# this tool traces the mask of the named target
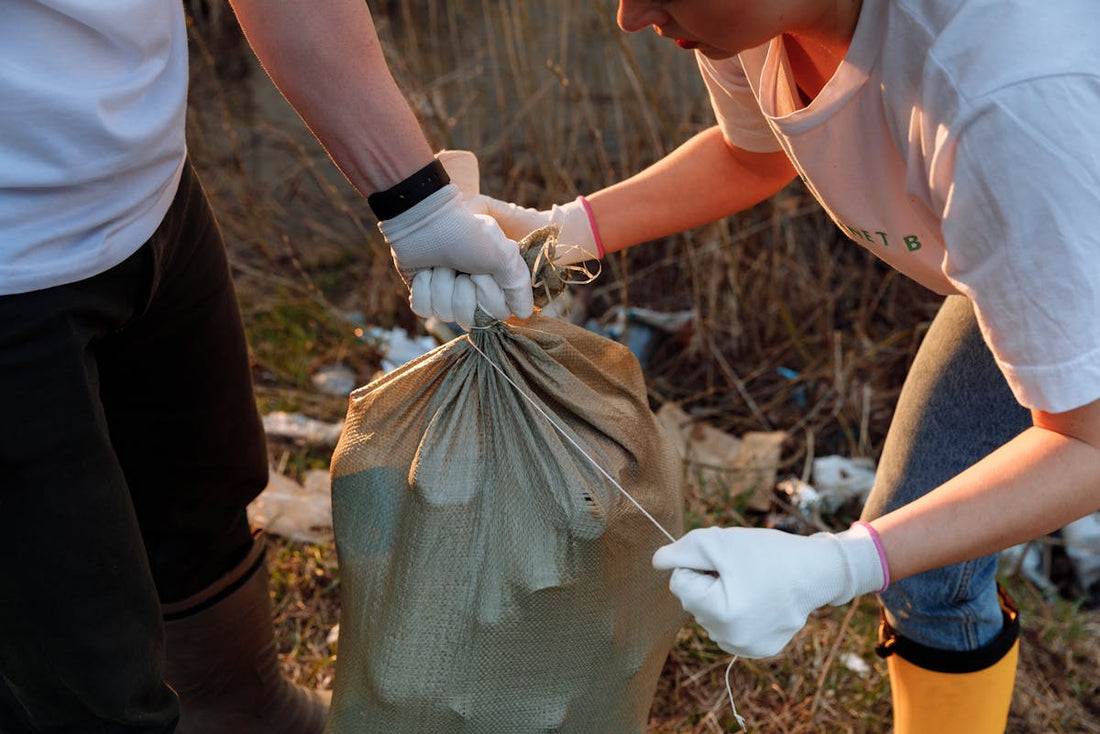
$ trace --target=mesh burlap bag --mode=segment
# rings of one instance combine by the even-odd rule
[[[628,734],[643,732],[658,677],[683,616],[664,575],[650,568],[651,554],[668,539],[591,464],[582,449],[670,532],[680,535],[682,475],[677,454],[650,411],[639,365],[627,348],[563,321],[537,317],[476,329],[352,393],[344,434],[333,456],[333,513],[341,580],[341,630],[328,734],[519,734],[545,732]]]

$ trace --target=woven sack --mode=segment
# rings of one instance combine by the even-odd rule
[[[678,537],[682,524],[682,474],[677,453],[650,410],[639,364],[624,346],[560,320],[537,316],[476,329],[352,393],[345,428],[332,460],[333,514],[341,581],[340,637],[328,734],[520,734],[542,732],[627,734],[644,732],[658,677],[684,616],[667,587],[667,574],[652,570],[651,553],[668,539],[591,464],[595,461],[665,528]],[[548,234],[540,231],[522,245],[542,246]]]

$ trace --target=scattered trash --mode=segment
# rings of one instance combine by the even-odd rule
[[[387,330],[377,327],[365,327],[357,332],[361,340],[375,343],[383,353],[382,367],[384,372],[388,373],[408,362],[429,352],[438,346],[437,337],[430,335],[413,337],[403,328],[397,327]],[[436,329],[446,326],[436,319]]]
[[[635,322],[626,329],[626,340],[625,344],[643,366],[647,364],[656,348],[658,333],[654,328]],[[589,319],[584,325],[586,329],[600,335],[618,342],[623,343],[624,328],[617,324],[603,325],[594,319]]]
[[[585,328],[605,337],[625,344],[643,366],[648,362],[661,339],[667,335],[681,332],[691,324],[694,318],[694,311],[688,310],[668,313],[633,307],[626,309],[617,305],[600,319],[589,319],[585,324]]]
[[[764,511],[771,505],[772,490],[775,485],[781,446],[788,435],[784,432],[749,432],[739,439],[691,416],[675,404],[668,403],[657,412],[658,419],[672,438],[682,458],[689,466],[689,484],[695,484],[701,493],[711,496],[721,493],[731,498],[747,496],[749,508]]]
[[[792,399],[796,406],[803,407],[807,406],[806,390],[804,386],[800,385],[794,388],[792,395]],[[798,372],[788,367],[780,366],[775,369],[775,373],[779,376],[792,381],[798,380],[801,376]]]
[[[268,435],[297,440],[311,445],[328,446],[335,446],[342,432],[344,425],[343,420],[336,423],[329,423],[308,417],[299,413],[290,413],[282,411],[276,411],[265,415],[262,419],[264,430]]]
[[[405,328],[397,327],[387,329],[367,324],[364,313],[357,311],[346,311],[343,315],[348,321],[358,325],[354,333],[361,341],[375,345],[383,354],[382,366],[383,372],[387,373],[447,342],[464,332],[457,324],[448,324],[433,316],[423,323],[429,335],[412,337]]]
[[[326,644],[332,646],[338,644],[340,631],[340,626],[337,622],[330,630],[326,638]]]
[[[795,477],[790,477],[778,483],[777,488],[780,492],[787,496],[789,503],[800,511],[804,516],[808,517],[820,509],[821,501],[821,496],[811,485]]]
[[[788,496],[790,503],[807,516],[816,513],[827,515],[833,514],[844,505],[852,501],[864,502],[873,486],[875,475],[874,462],[865,458],[848,458],[834,455],[814,459],[812,467],[813,485],[793,477],[784,480],[777,485],[778,490]]]
[[[1068,525],[1061,530],[1061,535],[1065,545],[1066,554],[1072,563],[1077,582],[1082,590],[1088,592],[1100,584],[1100,513],[1092,513]]]
[[[662,312],[644,308],[632,307],[626,310],[629,321],[642,323],[667,334],[678,333],[691,324],[694,319],[694,310],[686,310],[671,312]],[[622,318],[623,306],[616,306],[612,311],[618,320]]]
[[[866,458],[848,458],[834,455],[814,458],[812,471],[814,486],[819,494],[822,512],[831,513],[850,500],[865,501],[873,486],[875,477],[875,466],[873,460]]]
[[[250,523],[263,528],[266,532],[304,542],[319,543],[333,540],[331,504],[331,486],[328,470],[311,470],[304,475],[302,484],[277,472],[273,467],[269,472],[268,485],[247,508]]]
[[[346,397],[358,385],[358,378],[354,370],[343,364],[332,364],[320,368],[311,378],[313,385],[321,392],[326,394]]]
[[[999,562],[1002,570],[1011,574],[1020,573],[1051,598],[1059,593],[1057,586],[1050,580],[1041,549],[1040,543],[1034,541],[1017,545],[1004,550],[999,554]]]
[[[839,661],[844,667],[862,677],[866,676],[871,672],[871,668],[867,662],[857,654],[850,652],[846,652],[839,655]]]

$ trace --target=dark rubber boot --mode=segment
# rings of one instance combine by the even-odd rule
[[[248,556],[220,580],[195,596],[163,607],[166,633],[165,679],[180,697],[181,718],[176,734],[322,734],[332,693],[311,691],[288,682],[281,674],[275,645],[263,538],[258,538]]]

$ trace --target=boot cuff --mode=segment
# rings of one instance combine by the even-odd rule
[[[988,644],[976,650],[965,651],[945,650],[925,646],[902,636],[887,622],[884,613],[880,619],[879,642],[875,651],[882,659],[894,654],[923,669],[943,673],[971,673],[986,669],[997,663],[1012,649],[1019,637],[1019,625],[1018,612],[1011,599],[1002,587],[998,586],[998,593],[1004,618],[1004,624],[1000,633]]]
[[[162,616],[166,623],[190,616],[212,607],[245,585],[264,564],[265,560],[266,546],[265,538],[261,534],[254,537],[252,548],[242,560],[215,583],[198,593],[180,601],[162,605]]]

